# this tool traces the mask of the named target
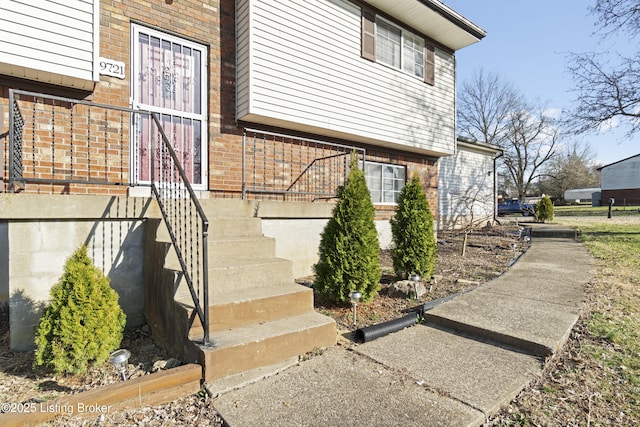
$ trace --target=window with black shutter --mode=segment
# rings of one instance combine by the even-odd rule
[[[378,62],[403,71],[416,77],[423,79],[426,84],[435,85],[435,50],[434,46],[418,35],[397,25],[378,15],[372,10],[363,6],[361,10],[362,33],[361,38],[361,57],[374,62]]]

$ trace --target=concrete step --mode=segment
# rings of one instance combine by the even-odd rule
[[[209,237],[212,238],[236,237],[257,236],[262,236],[261,220],[258,218],[248,218],[240,217],[236,218],[222,217],[210,218],[209,231]]]
[[[267,255],[275,256],[275,239],[263,236],[247,236],[243,237],[222,237],[209,240],[209,265],[220,265],[234,259],[251,258],[258,258]]]
[[[237,199],[221,199],[201,199],[200,203],[205,213],[210,220],[219,217],[232,217],[236,218],[243,217],[247,218],[254,217],[256,207],[255,203],[249,201]]]
[[[205,381],[210,382],[259,367],[271,365],[280,361],[304,354],[317,348],[331,346],[336,343],[336,325],[332,319],[315,312],[308,313],[272,321],[218,332],[211,334],[212,346],[200,349],[202,361],[205,368]]]
[[[214,217],[209,219],[209,230],[208,234],[210,239],[233,237],[262,236],[261,220],[258,218],[244,218]],[[170,236],[167,227],[163,221],[158,228],[156,234],[156,240],[159,242],[171,242]],[[179,233],[179,230],[174,230],[175,233]]]
[[[209,317],[210,333],[237,328],[253,324],[258,324],[284,318],[291,317],[313,311],[313,293],[312,289],[293,283],[283,283],[269,287],[246,289],[226,293],[214,292],[209,295]],[[198,340],[202,338],[203,332],[199,318],[196,318],[189,334],[190,340]],[[189,307],[193,304],[190,298],[179,301],[185,307]]]
[[[293,283],[292,262],[283,258],[269,257],[270,258],[240,259],[233,259],[224,264],[210,266],[208,271],[209,279],[209,297],[213,304],[213,295],[231,295],[235,293],[249,292],[253,289],[269,288],[281,283]],[[190,305],[191,297],[185,279],[179,275],[174,299],[179,302]],[[180,271],[177,267],[168,268],[165,264],[165,269]],[[177,259],[174,264],[177,266]]]
[[[533,238],[558,238],[577,239],[578,236],[577,231],[571,228],[567,227],[548,225],[539,225],[532,227],[532,232],[531,234]]]
[[[175,287],[175,293],[165,292],[172,300],[167,302],[163,312],[173,315],[172,321],[158,321],[159,333],[172,337],[169,344],[189,360],[197,359],[204,368],[206,381],[225,378],[251,370],[291,360],[315,348],[331,346],[336,343],[336,326],[334,320],[313,311],[313,290],[293,283],[293,262],[275,257],[276,243],[274,239],[263,236],[261,219],[253,216],[260,204],[233,200],[203,200],[203,208],[209,219],[208,258],[210,345],[200,346],[203,333],[199,317],[195,317],[194,323],[188,332],[187,320],[194,310],[192,298],[182,274],[176,253],[171,246],[166,244],[170,239],[166,227],[162,224],[155,233],[157,257],[164,262],[165,273],[175,273],[166,281]]]
[[[228,260],[226,264],[209,266],[209,293],[217,292],[236,291],[243,289],[247,289],[270,286],[277,283],[293,282],[293,266],[291,261],[285,259],[273,257],[266,257],[264,258],[242,259],[236,258]]]
[[[266,281],[270,280],[274,283],[293,281],[293,266],[290,260],[275,257],[275,240],[268,238],[240,237],[233,239],[216,239],[210,242],[209,247],[208,265],[209,281],[218,288],[222,280],[228,280],[234,283],[234,288],[243,287],[243,285],[237,285],[238,281],[247,282],[245,286],[259,286]],[[180,264],[175,250],[170,245],[164,261],[164,269],[180,271]]]
[[[235,264],[237,260],[258,259],[269,257],[275,258],[275,239],[263,236],[231,236],[229,237],[217,237],[209,239],[208,252],[208,263],[209,267],[213,267],[231,264]],[[170,247],[166,255],[164,263],[164,268],[171,270],[180,270],[180,266],[177,255],[173,247]]]

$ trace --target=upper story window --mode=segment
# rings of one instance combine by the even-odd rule
[[[420,78],[424,78],[424,53],[425,43],[423,39],[409,32],[405,31],[403,33],[403,54],[402,69]]]
[[[397,68],[401,68],[401,57],[402,31],[389,23],[379,19],[376,22],[376,59],[379,61]]]
[[[400,27],[377,15],[372,10],[362,7],[362,57],[375,62],[380,62],[406,72],[421,79],[432,86],[435,82],[435,48],[426,42],[425,39],[412,32]]]
[[[400,192],[405,186],[406,170],[404,166],[371,162],[365,162],[365,176],[368,188],[370,192],[373,203],[392,204],[397,203]]]
[[[396,68],[400,69],[417,77],[424,78],[424,53],[425,43],[423,39],[408,31],[400,28],[378,17],[376,20],[376,60]]]

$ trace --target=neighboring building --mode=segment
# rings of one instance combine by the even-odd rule
[[[567,203],[594,203],[594,206],[599,206],[601,198],[601,189],[597,187],[591,188],[569,189],[564,192],[564,201]]]
[[[499,147],[464,138],[458,136],[456,155],[439,159],[438,210],[438,230],[462,229],[492,222],[495,216],[497,199],[495,160],[504,152]]]
[[[183,322],[181,309],[161,306],[163,297],[189,277],[202,288],[227,273],[202,270],[206,222],[199,223],[198,199],[236,199],[232,205],[207,204],[210,240],[225,238],[224,222],[229,216],[242,215],[245,222],[262,220],[256,228],[239,226],[239,242],[247,232],[274,237],[276,256],[294,260],[286,275],[308,275],[317,256],[319,234],[331,213],[330,202],[347,174],[352,151],[363,159],[383,242],[398,194],[409,177],[418,173],[435,214],[437,203],[438,159],[455,153],[455,51],[483,39],[485,31],[437,0],[356,1],[342,0],[149,0],[68,0],[64,2],[42,1],[38,6],[10,1],[0,3],[0,111],[3,194],[0,198],[0,302],[10,300],[13,348],[29,348],[29,334],[66,258],[81,244],[88,244],[90,255],[111,279],[132,326],[146,320],[160,336]],[[167,252],[155,221],[161,218],[174,229],[174,245],[184,252],[173,284],[154,251]],[[260,258],[218,241],[210,248],[218,265],[226,255]],[[237,272],[234,286],[254,288],[250,282],[267,276],[244,260],[254,279]],[[197,308],[200,291],[190,293]],[[174,347],[192,347],[187,339]]]
[[[628,205],[640,205],[640,154],[627,158],[604,166],[598,169],[601,175],[601,203],[606,205],[611,198],[615,199],[615,205],[621,206]]]

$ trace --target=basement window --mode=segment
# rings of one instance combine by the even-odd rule
[[[376,204],[393,204],[397,203],[400,192],[405,186],[406,169],[404,166],[372,162],[365,162],[365,176],[368,188],[371,194],[372,202]]]

